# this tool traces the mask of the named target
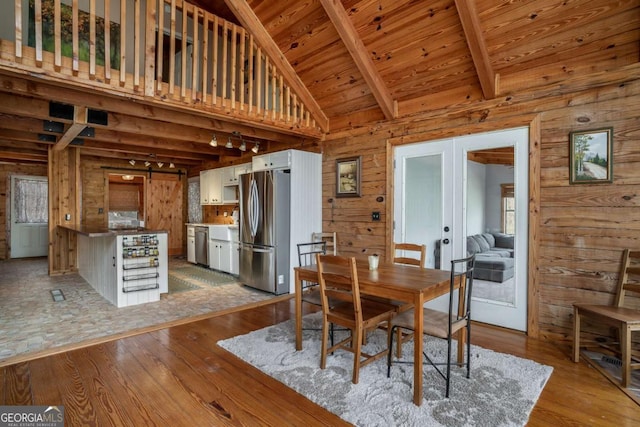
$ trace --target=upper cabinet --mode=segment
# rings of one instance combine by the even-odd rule
[[[221,178],[222,176],[220,168],[209,170],[201,171],[200,176],[200,197],[202,205],[215,204],[222,204],[222,182]]]
[[[287,169],[291,167],[291,149],[283,151],[265,154],[253,157],[252,162],[252,170],[255,171],[275,169]]]
[[[240,179],[240,175],[251,171],[251,163],[248,163],[239,165],[216,169],[201,171],[200,176],[200,193],[201,205],[222,204],[233,204],[238,202],[238,187]]]

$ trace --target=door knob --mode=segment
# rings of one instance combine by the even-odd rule
[[[444,239],[443,238],[442,243],[446,245],[447,243],[448,245],[450,241],[449,240],[449,239]]]

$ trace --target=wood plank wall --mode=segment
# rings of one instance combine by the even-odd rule
[[[393,122],[366,129],[348,131],[327,136],[323,153],[323,230],[337,232],[339,254],[361,257],[374,253],[385,256],[391,232],[388,226],[392,195],[387,182],[388,168],[387,141],[413,142],[433,140],[458,135],[508,128],[539,121],[540,125],[540,201],[537,246],[528,249],[535,257],[532,268],[537,269],[537,298],[530,307],[539,307],[531,316],[529,334],[547,339],[569,340],[572,321],[572,303],[577,302],[612,303],[622,251],[627,247],[640,248],[640,217],[638,210],[640,187],[640,80],[636,78],[622,84],[618,83],[563,95],[550,92],[543,98],[522,100],[516,104],[498,100],[485,102],[476,107],[463,108]],[[577,130],[594,129],[608,126],[614,127],[614,183],[594,185],[569,185],[569,132]],[[335,198],[335,159],[362,155],[362,198]],[[383,214],[380,223],[370,220],[373,209]],[[591,328],[594,333],[607,334],[607,331]],[[640,308],[638,299],[631,302]]]
[[[47,166],[42,164],[36,164],[32,165],[24,164],[18,165],[0,164],[0,260],[6,260],[9,256],[10,236],[9,231],[10,211],[11,175],[47,176]]]
[[[145,193],[146,205],[146,219],[145,227],[153,229],[160,229],[169,231],[168,238],[169,255],[173,255],[186,253],[186,240],[184,236],[185,229],[184,225],[187,214],[186,196],[187,190],[187,176],[183,174],[180,180],[176,174],[153,173],[150,180],[144,168],[137,172],[131,171],[128,163],[121,160],[113,160],[90,157],[82,157],[82,224],[86,226],[108,227],[108,219],[109,203],[107,187],[108,177],[110,173],[130,173],[147,176]]]

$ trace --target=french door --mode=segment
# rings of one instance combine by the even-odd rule
[[[11,175],[11,197],[10,246],[10,258],[16,258],[48,256],[48,190],[47,177]]]
[[[522,331],[526,331],[527,295],[528,182],[528,127],[509,130],[470,135],[462,137],[400,146],[394,149],[394,241],[403,241],[427,245],[427,267],[449,270],[451,259],[466,257],[466,235],[477,233],[477,226],[485,230],[486,225],[478,226],[479,221],[484,224],[486,218],[477,218],[478,176],[470,171],[467,154],[473,151],[513,146],[514,156],[513,178],[516,219],[514,277],[512,281],[493,285],[490,281],[486,286],[511,286],[506,291],[510,296],[508,300],[474,297],[472,303],[472,316],[474,320]],[[430,307],[442,310],[446,309],[447,296],[428,303]],[[468,230],[468,221],[473,225],[474,231]],[[469,211],[473,213],[472,217],[467,216]]]

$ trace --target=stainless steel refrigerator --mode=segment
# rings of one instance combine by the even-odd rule
[[[240,265],[239,280],[249,286],[279,295],[289,292],[290,256],[290,176],[289,171],[278,170],[247,173],[240,176]]]

